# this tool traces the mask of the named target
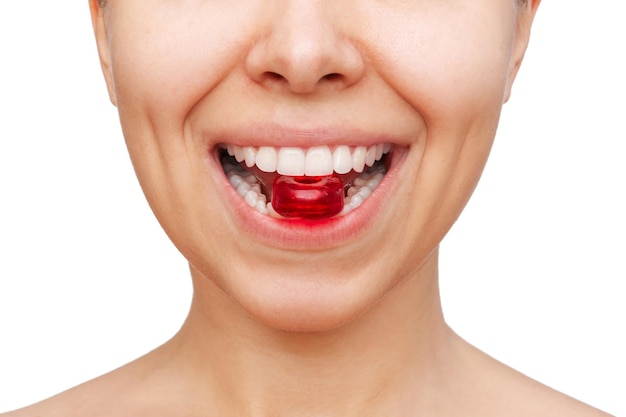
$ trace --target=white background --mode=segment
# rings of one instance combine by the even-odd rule
[[[624,6],[617,0],[545,0],[538,14],[529,51],[509,104],[505,106],[496,144],[482,182],[468,208],[442,246],[442,293],[446,318],[461,335],[495,357],[538,380],[614,414],[626,415],[626,292],[623,287],[626,276],[626,166],[625,43]],[[191,291],[186,264],[164,235],[144,201],[127,157],[114,108],[109,104],[96,57],[86,2],[29,0],[0,2],[0,411],[20,407],[56,393],[112,369],[152,349],[175,333],[187,312]]]

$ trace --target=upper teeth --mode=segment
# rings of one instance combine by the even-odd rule
[[[247,146],[242,147],[230,144],[226,145],[227,152],[239,162],[244,162],[247,167],[255,167],[264,172],[277,172],[281,175],[296,176],[316,176],[331,175],[333,171],[339,174],[345,174],[352,170],[362,173],[366,166],[370,167],[391,149],[391,144],[382,143],[368,147],[364,146],[350,147],[345,145],[337,146],[332,150],[327,146],[317,146],[306,149],[295,147],[281,147],[277,148],[266,146],[257,147]]]

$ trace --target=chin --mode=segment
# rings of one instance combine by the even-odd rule
[[[382,287],[375,274],[367,273],[363,270],[358,270],[353,273],[344,269],[333,269],[342,273],[329,273],[329,269],[310,268],[306,266],[293,268],[263,268],[258,265],[253,269],[238,268],[227,277],[208,274],[201,276],[194,276],[196,291],[202,286],[212,292],[212,297],[204,297],[198,302],[205,302],[215,298],[228,299],[227,305],[232,308],[212,309],[212,314],[220,316],[227,321],[234,320],[233,316],[243,315],[269,328],[289,332],[308,333],[330,331],[351,323],[369,309],[388,289]],[[214,279],[206,278],[211,275]]]
[[[319,333],[337,329],[354,321],[365,312],[370,304],[354,297],[349,299],[337,294],[321,293],[323,294],[309,294],[287,298],[274,302],[267,299],[261,299],[252,300],[252,305],[248,306],[242,305],[253,319],[267,327],[282,331],[300,333]]]

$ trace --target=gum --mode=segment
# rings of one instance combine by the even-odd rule
[[[272,206],[276,212],[284,217],[317,220],[333,217],[341,212],[344,206],[344,184],[337,175],[321,176],[280,176],[276,178],[273,184],[272,195]]]

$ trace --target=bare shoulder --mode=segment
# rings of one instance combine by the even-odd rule
[[[183,407],[178,407],[174,414],[171,404],[181,404],[181,396],[187,389],[180,379],[170,373],[168,367],[163,358],[153,353],[145,356],[120,368],[47,399],[27,407],[6,413],[0,414],[0,417],[78,417],[147,416],[157,417],[163,415],[171,416],[176,415],[184,416],[191,414]]]
[[[124,367],[120,369],[77,386],[54,396],[29,406],[0,415],[0,417],[72,417],[82,415],[89,415],[95,417],[110,415],[113,405],[120,403],[116,400],[123,399],[118,394],[124,390],[115,390],[115,385],[119,383],[119,376],[125,374]]]
[[[72,417],[78,414],[78,404],[85,401],[84,393],[87,387],[95,383],[91,381],[81,385],[29,406],[5,413],[1,413],[0,417],[58,417],[63,416]]]
[[[478,403],[483,402],[483,404],[477,404],[478,408],[483,410],[482,415],[488,416],[514,415],[521,417],[612,417],[611,415],[551,388],[509,367],[494,359],[468,344],[465,356],[466,356],[468,363],[473,363],[474,370],[470,373],[479,387],[473,392]]]
[[[544,385],[521,374],[518,378],[527,380],[516,385],[524,387],[514,394],[519,407],[525,411],[524,415],[532,416],[569,417],[612,417],[611,415],[580,401]]]

